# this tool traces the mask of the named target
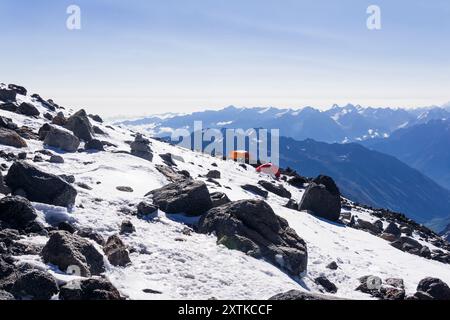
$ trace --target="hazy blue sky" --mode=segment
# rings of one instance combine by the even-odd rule
[[[207,108],[217,108],[231,105],[297,107],[308,105],[323,107],[350,102],[357,104],[379,106],[415,106],[445,103],[450,100],[450,2],[446,0],[371,0],[314,0],[107,0],[0,0],[1,82],[24,84],[31,90],[67,106],[86,107],[92,112],[111,115],[125,114],[138,115],[173,111],[184,112]],[[372,4],[380,5],[382,12],[382,30],[370,32],[366,27],[366,8]],[[66,27],[66,9],[71,3],[81,6],[82,30],[69,32]]]

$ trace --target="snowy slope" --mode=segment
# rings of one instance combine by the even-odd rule
[[[321,292],[313,279],[320,275],[325,275],[339,287],[336,297],[363,299],[370,299],[368,295],[355,291],[359,277],[372,274],[382,278],[397,277],[404,279],[407,294],[415,293],[418,281],[428,276],[435,276],[450,284],[450,269],[448,265],[402,252],[390,246],[388,242],[366,232],[346,227],[313,217],[307,213],[295,211],[285,208],[286,199],[270,194],[267,200],[277,214],[286,219],[292,228],[306,241],[308,249],[308,271],[302,279],[293,279],[271,264],[250,257],[238,251],[232,251],[222,246],[216,246],[216,237],[193,233],[187,236],[183,231],[187,224],[195,223],[194,219],[178,215],[167,215],[160,211],[153,220],[145,221],[127,213],[142,200],[148,191],[164,186],[168,183],[165,177],[155,169],[155,165],[164,163],[157,155],[169,152],[183,158],[185,162],[177,161],[179,169],[189,171],[192,177],[206,182],[210,192],[219,191],[226,193],[231,200],[248,199],[257,197],[239,187],[247,183],[255,184],[262,179],[272,179],[251,169],[246,170],[232,161],[225,161],[153,140],[151,146],[155,156],[152,163],[117,151],[129,151],[129,145],[124,142],[133,140],[132,132],[127,128],[111,127],[95,123],[110,136],[105,139],[118,146],[107,148],[107,152],[63,154],[65,164],[35,163],[43,170],[57,174],[75,175],[77,182],[87,183],[93,190],[86,190],[76,186],[78,194],[75,206],[69,213],[66,209],[34,203],[42,219],[71,220],[79,227],[90,227],[105,237],[118,233],[121,222],[129,218],[137,229],[134,234],[120,236],[128,246],[134,249],[130,256],[132,264],[125,268],[113,267],[108,264],[106,275],[120,291],[131,299],[208,299],[214,297],[220,299],[266,299],[276,294],[293,289]],[[28,262],[50,271],[62,282],[73,277],[65,275],[53,266],[47,266],[42,263],[39,256],[21,256],[17,263]],[[12,118],[14,122],[37,130],[45,121],[0,110],[0,115]],[[203,176],[211,169],[222,171],[221,188],[207,181]],[[29,148],[20,151],[34,152],[43,149],[43,142],[27,140]],[[374,220],[369,211],[356,209],[352,213],[366,220]],[[46,244],[47,238],[40,236],[21,240],[28,243]],[[297,201],[301,199],[303,191],[284,184]],[[134,193],[124,193],[116,190],[116,186],[128,186],[134,189]],[[334,271],[325,268],[333,260],[340,266]],[[159,294],[143,293],[144,288],[163,292]],[[17,153],[18,149],[2,146],[1,150]],[[49,111],[39,106],[41,113]],[[19,96],[19,100],[30,100]]]

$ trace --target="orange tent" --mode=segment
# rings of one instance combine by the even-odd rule
[[[231,151],[230,154],[229,158],[235,161],[242,161],[249,162],[250,158],[250,153],[244,150],[234,150],[236,151]]]

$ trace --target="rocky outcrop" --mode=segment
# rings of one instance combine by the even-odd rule
[[[298,276],[307,269],[307,250],[305,242],[291,229],[286,221],[275,214],[272,209],[266,202],[259,200],[242,200],[223,205],[212,209],[202,216],[199,222],[198,227],[199,232],[209,234],[214,232],[218,239],[218,244],[224,245],[230,249],[238,250],[256,258],[263,258],[281,269],[294,276]]]
[[[263,180],[262,180],[258,182],[258,184],[268,191],[277,195],[283,198],[285,198],[290,199],[292,195],[291,194],[282,184],[277,185],[273,183]]]
[[[153,160],[153,155],[152,151],[150,147],[150,142],[149,140],[144,138],[141,134],[136,134],[135,140],[131,144],[131,154],[135,156],[146,160],[151,161]]]
[[[212,203],[208,189],[204,182],[189,179],[181,182],[169,184],[162,188],[152,191],[146,195],[151,195],[153,198],[153,203],[159,207],[163,211],[170,214],[179,213],[185,213],[189,215],[199,216],[211,208],[212,208]]]
[[[287,292],[279,294],[278,294],[270,298],[269,299],[269,300],[280,301],[302,301],[323,300],[336,300],[336,298],[319,294],[317,294],[296,290],[292,290]]]
[[[80,275],[84,277],[88,277],[92,275],[99,275],[105,271],[104,266],[103,255],[87,240],[77,235],[64,231],[56,231],[51,233],[50,238],[41,253],[43,260],[47,263],[51,263],[59,267],[59,269],[65,272],[80,272]]]
[[[118,266],[123,267],[127,266],[131,262],[128,251],[125,245],[122,241],[117,235],[112,235],[114,236],[109,237],[104,247],[104,251],[110,263],[114,266]]]
[[[81,300],[85,301],[96,300],[123,300],[118,290],[107,280],[103,278],[97,277],[92,277],[94,278],[80,280],[76,280],[69,282],[60,288],[60,292],[59,297],[62,300]]]
[[[29,200],[31,201],[49,204],[57,206],[68,207],[72,206],[75,202],[77,191],[68,183],[61,178],[57,176],[43,171],[34,166],[22,161],[17,161],[11,166],[5,179],[6,184],[14,191],[18,189],[24,190]]]
[[[213,207],[217,207],[231,202],[231,201],[225,193],[219,192],[215,192],[210,195],[211,197],[212,205]]]
[[[67,119],[67,121],[64,127],[69,130],[73,132],[76,137],[87,142],[93,139],[94,133],[93,128],[85,111],[82,109],[77,112]]]
[[[5,102],[15,102],[17,93],[13,90],[5,88],[0,88],[0,100],[4,101]]]
[[[76,152],[80,144],[80,140],[69,131],[62,128],[58,128],[53,126],[49,126],[45,128],[43,126],[39,134],[41,137],[45,136],[44,140],[44,144],[48,146],[60,149],[67,152]],[[45,129],[48,128],[48,131]]]
[[[34,222],[37,217],[36,211],[28,200],[24,198],[17,196],[8,196],[0,199],[0,224],[2,228],[8,228],[20,230],[25,230]]]
[[[265,190],[254,185],[250,184],[246,184],[241,186],[241,188],[244,189],[244,190],[259,196],[263,198],[267,198],[268,196],[268,192]]]
[[[431,277],[421,280],[417,288],[417,292],[422,292],[432,297],[433,299],[438,300],[450,300],[450,289],[448,285],[441,280],[436,278],[432,278]]]
[[[49,273],[37,270],[32,270],[19,275],[15,281],[10,291],[17,299],[22,299],[29,300],[27,299],[38,300],[49,300],[58,293],[58,288],[57,284],[55,280]]]
[[[341,213],[341,199],[339,190],[332,178],[325,176],[319,176],[310,183],[304,194],[299,206],[299,210],[304,211],[311,211],[314,215],[333,221],[338,221]]]
[[[40,114],[39,110],[33,105],[29,103],[23,102],[25,103],[20,104],[18,108],[17,107],[17,112],[24,115],[29,116],[39,116]]]
[[[27,147],[27,143],[15,132],[11,130],[3,128],[0,128],[0,144],[17,148],[23,148]]]
[[[105,151],[103,143],[99,140],[95,139],[93,139],[91,140],[85,144],[85,149],[88,150]]]

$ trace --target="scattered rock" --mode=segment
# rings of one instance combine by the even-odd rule
[[[120,234],[130,234],[135,232],[136,230],[134,226],[130,220],[126,220],[121,223],[120,232]]]
[[[75,177],[72,175],[67,175],[63,174],[59,176],[59,177],[68,183],[72,184],[75,183]]]
[[[170,214],[179,213],[185,213],[189,215],[201,215],[212,207],[212,201],[207,187],[204,182],[192,180],[187,180],[177,183],[173,183],[152,191],[145,196],[152,195],[153,197],[153,203],[159,207],[163,211]]]
[[[45,119],[50,120],[48,121],[52,121],[53,120],[53,116],[49,113],[48,112],[43,115]]]
[[[19,275],[13,285],[11,291],[16,298],[21,299],[44,300],[50,300],[54,295],[58,293],[58,287],[54,278],[48,273],[37,270],[33,270],[20,275]]]
[[[98,115],[94,115],[90,114],[89,117],[93,120],[99,123],[103,123],[103,119]]]
[[[268,191],[277,195],[283,198],[287,198],[290,199],[292,195],[291,194],[283,185],[276,185],[267,181],[263,180],[262,180],[258,182],[258,184]]]
[[[4,88],[0,88],[0,100],[1,100],[5,102],[15,102],[17,93],[13,90],[8,89]]]
[[[17,161],[11,166],[5,179],[6,184],[13,190],[22,189],[26,192],[27,198],[31,201],[49,204],[57,206],[68,207],[72,206],[75,202],[77,191],[69,184],[58,176],[44,172],[37,168],[23,161]]]
[[[388,233],[383,233],[380,237],[385,240],[390,242],[394,242],[398,239],[395,235]]]
[[[39,110],[33,105],[29,103],[23,102],[25,103],[20,104],[18,108],[17,107],[17,112],[24,115],[29,116],[39,116],[40,114]]]
[[[94,132],[91,124],[85,110],[82,109],[77,112],[67,119],[67,123],[63,126],[67,129],[73,132],[74,135],[81,140],[88,142],[93,139]]]
[[[336,298],[334,297],[330,297],[323,295],[305,292],[297,290],[292,290],[285,293],[278,294],[268,299],[270,300],[277,301],[293,301],[324,300],[336,300]]]
[[[266,202],[259,200],[242,200],[223,205],[210,210],[204,215],[200,219],[198,226],[199,232],[208,234],[215,233],[218,239],[218,244],[222,244],[231,249],[238,250],[256,258],[263,258],[292,275],[297,276],[306,270],[307,264],[307,250],[305,242],[291,229],[286,221],[275,214],[272,209]]]
[[[90,239],[94,241],[98,244],[102,246],[105,244],[105,240],[104,239],[99,233],[95,232],[90,228],[83,228],[77,231],[77,235],[84,238]]]
[[[27,89],[22,86],[17,85],[13,84],[9,84],[7,88],[15,92],[20,95],[26,96],[27,94]]]
[[[134,142],[131,143],[131,154],[137,157],[150,161],[152,161],[153,157],[153,154],[151,149],[149,140],[144,138],[141,134],[137,134],[135,138]]]
[[[12,192],[11,191],[10,188],[5,185],[4,182],[3,176],[0,170],[0,194],[7,195]]]
[[[19,127],[12,121],[12,119],[6,117],[0,116],[0,128],[2,128],[11,130],[15,130]]]
[[[367,231],[373,234],[377,235],[381,233],[383,229],[370,222],[362,219],[357,219],[355,227],[356,228]]]
[[[61,271],[67,272],[74,271],[78,272],[79,270],[81,276],[86,277],[93,275],[99,275],[105,271],[104,266],[103,257],[89,241],[77,235],[64,231],[55,231],[50,234],[50,238],[41,253],[43,260],[47,263],[51,263],[59,267]]]
[[[333,270],[337,270],[338,268],[338,266],[336,262],[334,261],[332,262],[326,266],[328,269]]]
[[[117,266],[124,267],[132,262],[129,257],[128,251],[122,241],[117,235],[112,235],[114,236],[109,237],[104,247],[104,251],[109,261],[112,265]]]
[[[65,126],[67,122],[67,120],[63,113],[62,112],[58,112],[58,113],[52,120],[52,124],[54,124],[60,126]]]
[[[290,200],[286,203],[285,207],[292,210],[298,210],[298,203],[293,199],[288,199]]]
[[[309,182],[308,181],[306,178],[299,176],[294,176],[287,181],[288,183],[289,184],[297,188],[304,188],[304,185]]]
[[[422,245],[417,241],[411,238],[404,236],[392,243],[390,244],[394,247],[400,250],[414,254],[419,254],[420,250],[422,249]]]
[[[50,163],[61,164],[65,163],[64,162],[64,158],[62,156],[56,155],[52,155],[49,160]]]
[[[217,207],[231,202],[231,201],[225,193],[219,192],[215,192],[211,194],[211,198],[212,204],[213,207]]]
[[[85,183],[81,182],[76,183],[77,186],[83,189],[88,190],[92,190],[92,187],[91,187]]]
[[[85,148],[86,150],[90,150],[105,151],[103,143],[99,140],[95,139],[92,139],[85,144]]]
[[[441,280],[440,279],[428,277],[420,281],[419,286],[418,284],[417,291],[419,292],[423,292],[429,295],[434,299],[439,300],[450,300],[450,289],[448,285]]]
[[[221,177],[221,172],[217,170],[212,170],[208,172],[206,176],[207,178],[216,179],[220,179]]]
[[[314,280],[316,284],[317,284],[324,288],[325,291],[329,293],[335,293],[339,290],[338,289],[335,284],[332,283],[329,279],[324,276],[319,276],[321,277],[318,277]]]
[[[0,128],[0,144],[17,148],[23,148],[27,147],[27,143],[15,132],[11,130],[3,128]]]
[[[164,154],[161,154],[159,155],[160,157],[166,165],[171,166],[176,166],[178,165],[174,162],[172,154],[168,153]]]
[[[299,206],[299,211],[311,211],[314,215],[333,221],[338,221],[341,213],[341,202],[339,190],[332,178],[325,176],[319,176],[309,185],[304,194]]]
[[[58,128],[51,126],[50,127],[49,131],[45,134],[46,131],[42,131],[42,136],[45,135],[44,144],[53,147],[58,148],[64,151],[69,152],[76,152],[80,144],[79,139],[70,132],[62,128]],[[41,132],[40,135],[41,137]]]
[[[116,188],[118,191],[130,193],[134,192],[134,191],[131,187],[125,186],[117,186]]]
[[[69,223],[67,222],[60,222],[57,227],[59,231],[66,231],[72,234],[73,234],[77,231],[75,227]]]
[[[97,277],[92,278],[80,280],[76,280],[69,282],[60,288],[60,292],[59,297],[62,300],[81,300],[85,301],[98,300],[123,300],[119,292],[110,282],[105,279]]]
[[[25,230],[37,217],[36,211],[28,200],[24,198],[17,196],[8,196],[0,199],[0,221],[3,228],[8,228],[20,230]]]
[[[2,110],[12,112],[17,112],[17,105],[13,103],[9,102],[5,102],[7,103],[0,103],[0,110]]]
[[[268,192],[254,185],[248,184],[244,184],[246,185],[242,185],[241,188],[256,195],[260,196],[264,198],[267,198],[268,196]]]
[[[143,201],[139,203],[137,207],[138,216],[147,216],[155,213],[158,211],[158,207],[146,201]]]

